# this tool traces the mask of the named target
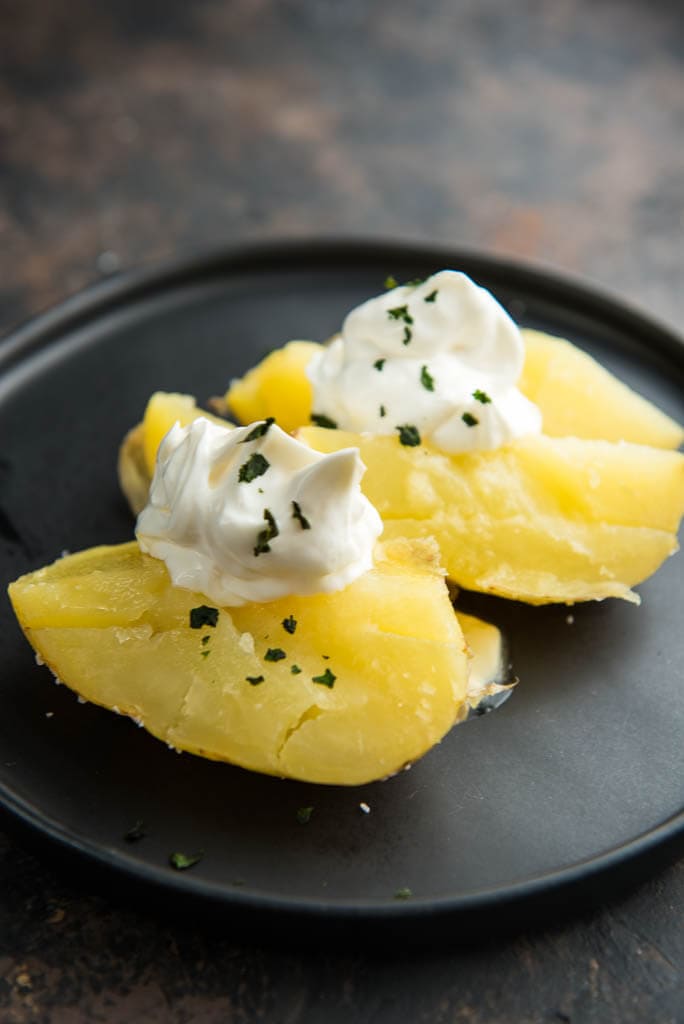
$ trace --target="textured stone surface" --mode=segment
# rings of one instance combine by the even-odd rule
[[[547,262],[592,278],[676,325],[684,318],[684,29],[678,3],[633,0],[525,2],[424,0],[196,0],[100,3],[84,0],[0,0],[0,331],[108,273],[225,242],[282,236],[377,235],[449,242]],[[682,908],[684,865],[671,867],[628,898],[585,917],[472,949],[373,958],[246,947],[235,934],[217,938],[200,927],[169,924],[90,892],[9,837],[0,843],[0,1020],[10,1023],[289,1021],[361,1022],[643,1024],[684,1020]]]

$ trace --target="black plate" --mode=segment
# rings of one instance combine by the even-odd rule
[[[471,607],[504,628],[521,685],[502,709],[457,728],[417,766],[388,781],[355,789],[321,787],[267,778],[171,751],[129,722],[92,706],[83,706],[34,662],[3,595],[1,606],[2,712],[0,719],[0,790],[7,809],[70,852],[112,870],[108,874],[178,905],[260,920],[344,928],[361,920],[399,934],[428,937],[460,923],[568,898],[568,887],[587,882],[606,884],[627,866],[652,862],[657,848],[681,835],[684,632],[681,627],[684,556],[672,559],[641,588],[641,608],[614,601],[577,607],[540,609],[474,596]],[[168,269],[107,281],[40,318],[0,345],[1,533],[2,578],[8,580],[69,550],[130,539],[133,525],[114,477],[117,446],[155,388],[215,395],[268,351],[293,337],[324,339],[336,329],[348,308],[381,290],[387,273],[406,280],[449,265],[464,270],[495,293],[521,322],[570,337],[675,417],[684,419],[684,346],[675,336],[615,301],[553,274],[470,253],[380,244],[320,243],[273,246],[225,252]],[[202,862],[182,875],[168,867],[169,852],[204,850]],[[130,846],[122,836],[137,819],[144,820],[148,837]],[[315,808],[309,825],[297,824],[296,811],[305,804]],[[414,893],[407,901],[394,896],[404,886]]]

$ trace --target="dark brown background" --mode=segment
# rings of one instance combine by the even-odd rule
[[[684,316],[684,19],[676,2],[447,0],[189,0],[88,2],[84,0],[0,0],[0,331],[106,274],[225,242],[282,236],[377,235],[468,245],[549,263],[590,277],[676,326]],[[197,924],[173,925],[107,900],[8,837],[0,839],[0,1022],[79,1022],[367,1022],[640,1024],[684,1022],[682,978],[684,863],[667,869],[628,897],[578,918],[472,948],[376,958],[248,947],[229,929],[219,938]]]

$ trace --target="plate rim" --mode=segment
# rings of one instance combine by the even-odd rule
[[[268,240],[215,247],[146,267],[129,270],[97,281],[12,329],[0,339],[0,376],[29,357],[32,353],[113,312],[117,307],[207,280],[266,268],[296,267],[296,261],[334,264],[342,260],[381,261],[386,269],[389,258],[467,266],[467,272],[477,276],[478,270],[509,288],[532,288],[566,306],[574,302],[603,322],[623,327],[632,338],[647,337],[650,347],[681,359],[684,354],[684,336],[615,293],[582,277],[540,264],[473,248],[386,238],[329,237]],[[646,831],[599,854],[536,877],[463,894],[429,899],[346,901],[299,897],[291,899],[254,890],[241,891],[221,883],[204,881],[189,874],[172,873],[169,867],[141,861],[121,850],[79,837],[0,781],[0,804],[22,825],[66,851],[164,895],[181,895],[222,908],[318,919],[333,917],[340,922],[374,921],[381,924],[479,914],[555,894],[640,863],[657,850],[673,849],[684,839],[684,808]]]

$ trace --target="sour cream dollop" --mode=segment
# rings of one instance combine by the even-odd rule
[[[238,606],[248,602],[267,602],[289,594],[309,594],[339,590],[372,567],[374,544],[383,527],[378,512],[359,490],[365,468],[357,449],[351,447],[329,455],[318,454],[268,421],[230,430],[201,417],[185,427],[174,425],[160,446],[147,505],[137,519],[136,534],[142,551],[164,561],[174,585],[202,593],[220,605]]]
[[[417,285],[399,286],[365,302],[347,314],[340,335],[310,362],[307,372],[314,390],[314,413],[334,421],[340,428],[358,432],[392,434],[407,426],[415,427],[421,439],[448,453],[497,448],[520,436],[541,431],[541,411],[516,388],[524,363],[524,343],[516,324],[493,296],[462,273],[445,269]]]

